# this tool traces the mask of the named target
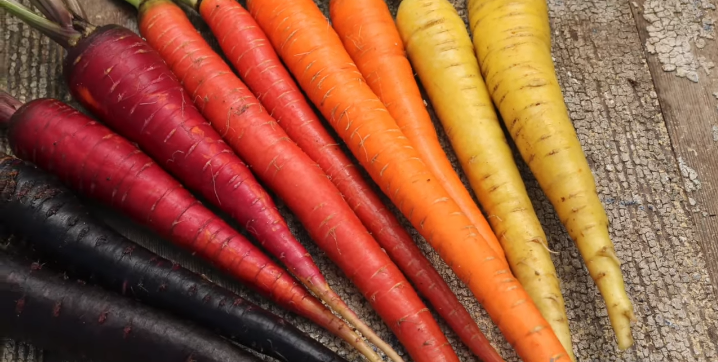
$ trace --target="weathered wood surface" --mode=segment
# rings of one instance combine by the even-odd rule
[[[700,1],[692,2],[643,0],[633,4],[633,12],[637,22],[641,41],[648,46],[648,62],[671,140],[676,154],[688,197],[687,207],[696,225],[696,229],[704,251],[711,279],[718,280],[718,243],[714,240],[718,232],[718,155],[718,68],[714,68],[718,60],[718,43],[712,39],[716,36],[715,23],[718,18],[715,1]]]
[[[634,329],[637,345],[623,353],[617,351],[603,303],[576,250],[542,192],[524,165],[520,163],[535,206],[549,236],[566,301],[576,353],[580,361],[718,361],[718,308],[701,247],[716,248],[714,239],[696,227],[697,218],[691,218],[685,184],[674,149],[683,152],[675,130],[685,126],[685,133],[695,132],[687,125],[693,118],[662,116],[661,109],[666,110],[666,96],[656,92],[632,9],[628,0],[550,0],[555,59],[559,77],[571,115],[598,182],[598,189],[611,220],[611,233],[623,265],[628,291],[634,302],[638,319]],[[45,96],[68,98],[61,76],[61,49],[4,14],[1,41],[2,86],[24,100]],[[312,243],[295,218],[280,205],[289,222],[338,293],[378,331],[380,336],[396,344],[396,340],[344,276]],[[507,361],[517,361],[516,357],[470,293],[422,239],[412,230],[419,244],[477,320]],[[132,9],[116,0],[83,0],[91,21],[100,24],[119,23],[136,30]],[[337,349],[351,361],[359,360],[342,342],[304,321],[274,307],[250,294],[249,298],[285,317],[333,349]],[[186,255],[130,227],[121,219],[109,218],[116,226],[162,254],[185,261],[202,272],[211,273],[204,265],[191,262]],[[442,324],[462,361],[476,361],[454,335]],[[0,361],[34,361],[23,351],[21,358],[8,358],[17,348],[10,346],[0,351]],[[693,197],[708,210],[710,194]],[[702,159],[684,156],[684,160],[701,172],[697,165]],[[464,0],[452,0],[462,15],[466,16]],[[700,175],[704,185],[712,180],[708,172]],[[394,11],[399,0],[389,0]],[[327,1],[319,1],[325,11]],[[713,185],[718,180],[713,172]]]

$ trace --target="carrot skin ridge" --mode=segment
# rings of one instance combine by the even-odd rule
[[[456,356],[431,315],[403,275],[370,235],[336,188],[321,170],[287,135],[240,80],[232,74],[228,66],[206,43],[191,25],[182,11],[170,2],[162,0],[149,3],[141,9],[140,31],[160,52],[179,77],[203,113],[233,147],[258,173],[258,177],[276,192],[301,220],[311,236],[356,285],[415,359],[437,361],[456,360]],[[242,112],[231,113],[231,107],[241,108]],[[292,179],[293,183],[281,182],[282,179]],[[297,192],[297,190],[312,190],[312,192]],[[151,30],[156,26],[161,32]]]
[[[15,154],[58,176],[61,181],[79,193],[98,200],[120,211],[153,230],[161,236],[211,262],[214,266],[241,281],[283,307],[307,318],[345,339],[352,334],[344,323],[337,318],[282,269],[247,240],[199,202],[173,178],[131,143],[95,121],[57,100],[41,99],[26,103],[13,115],[9,125],[8,139]]]
[[[454,200],[476,228],[481,235],[500,256],[505,257],[504,252],[496,236],[451,164],[443,150],[415,79],[393,19],[385,2],[378,0],[367,0],[360,2],[349,0],[331,0],[330,5],[330,15],[333,27],[342,40],[345,48],[371,88],[383,103],[402,131],[434,176]]]
[[[399,208],[474,294],[522,358],[527,362],[568,361],[568,356],[548,324],[517,280],[512,275],[505,260],[499,257],[480,235],[470,231],[471,223],[445,191],[432,177],[431,173],[405,138],[384,106],[368,86],[345,50],[341,41],[315,3],[309,0],[295,0],[288,2],[277,0],[248,0],[247,5],[250,13],[269,37],[275,49],[312,101],[320,110],[374,180]]]
[[[0,254],[0,319],[0,334],[6,337],[29,341],[38,346],[92,359],[113,362],[138,361],[179,362],[192,360],[199,362],[259,362],[257,358],[244,352],[212,333],[162,311],[150,308],[128,298],[73,280],[68,280],[58,273],[14,261],[7,254]]]
[[[199,11],[216,36],[221,47],[234,67],[268,112],[307,155],[319,164],[342,194],[349,205],[378,242],[424,297],[428,299],[439,313],[462,338],[463,342],[476,345],[475,354],[482,344],[493,350],[488,341],[453,292],[416,245],[411,237],[394,216],[384,205],[323,125],[312,109],[284,66],[265,35],[248,12],[233,0],[202,0]],[[494,350],[495,357],[501,358]],[[489,352],[480,354],[487,356]]]
[[[27,163],[11,157],[0,159],[0,217],[13,233],[25,236],[43,259],[52,261],[72,277],[89,281],[157,308],[166,310],[192,320],[206,328],[216,330],[223,336],[258,352],[278,359],[302,362],[342,362],[346,361],[281,318],[184,268],[155,254],[123,237],[93,217],[80,200],[55,178]]]

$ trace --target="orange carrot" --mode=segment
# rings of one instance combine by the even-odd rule
[[[398,127],[386,108],[368,86],[327,20],[312,0],[249,0],[247,4],[249,11],[268,35],[273,45],[304,90],[373,178],[447,263],[468,286],[525,362],[570,361],[560,342],[523,288],[512,275],[505,260],[499,257],[475,228],[449,195],[436,180]]]
[[[442,148],[430,117],[414,77],[411,66],[405,54],[404,47],[390,12],[384,0],[330,0],[330,15],[333,26],[343,42],[344,46],[371,88],[387,108],[399,127],[437,180],[455,201],[481,235],[499,255],[504,256],[504,252],[493,231],[452,166]]]

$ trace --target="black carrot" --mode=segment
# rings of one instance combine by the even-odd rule
[[[233,346],[228,342],[202,328],[108,291],[66,278],[62,274],[50,271],[36,263],[22,263],[11,260],[7,254],[0,254],[0,335],[19,340],[29,341],[39,347],[108,362],[130,362],[141,361],[164,362],[259,362],[257,358]]]

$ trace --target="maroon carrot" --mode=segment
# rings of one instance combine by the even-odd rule
[[[228,59],[261,103],[302,150],[320,165],[376,240],[387,252],[391,258],[463,340],[477,354],[499,359],[488,341],[467,311],[459,301],[441,276],[434,268],[395,217],[385,206],[327,131],[282,63],[267,37],[249,13],[235,0],[177,0],[195,8],[210,27]]]
[[[416,361],[457,361],[456,356],[430,313],[404,276],[372,237],[325,173],[294,143],[229,67],[210,47],[197,32],[179,7],[168,0],[149,0],[140,3],[140,32],[162,56],[181,81],[201,111],[239,155],[253,168],[260,179],[280,196],[299,218],[312,237],[334,262],[338,264],[357,286]],[[395,354],[394,360],[401,359]]]
[[[267,250],[279,258],[298,279],[328,305],[342,315],[353,315],[337,294],[332,290],[306,250],[294,237],[271,199],[246,166],[198,111],[175,77],[159,55],[145,42],[129,30],[118,27],[95,28],[83,19],[74,17],[75,28],[83,27],[83,37],[78,33],[72,34],[65,26],[71,40],[63,43],[68,49],[64,72],[72,94],[86,107],[121,135],[136,143],[189,188],[196,191],[240,222]],[[53,0],[43,0],[48,15],[63,14],[63,8],[57,6]],[[374,333],[367,327],[360,330],[368,337]],[[356,317],[351,322],[357,326],[364,324]],[[65,12],[63,17],[57,16],[55,20],[73,17]],[[373,341],[381,343],[377,336]]]
[[[149,226],[161,235],[207,259],[236,278],[249,283],[286,308],[306,317],[343,338],[372,360],[379,360],[379,356],[343,322],[338,319],[300,286],[294,284],[294,280],[248,241],[205,208],[146,155],[122,138],[64,105],[51,102],[31,113],[28,106],[13,118],[30,119],[11,128],[11,140],[16,153],[59,175],[64,181],[83,192],[123,211],[137,220]],[[98,59],[109,56],[111,50],[119,51],[118,45],[139,44],[144,45],[147,54],[153,51],[129,30],[115,26],[94,29],[89,38],[81,38],[77,44],[89,49],[105,46],[109,48],[93,54],[86,51],[82,56],[85,60],[92,55]],[[178,107],[177,116],[192,109],[190,100],[179,98],[187,105]],[[230,188],[239,187],[244,182],[239,178],[220,181],[228,183]],[[171,104],[169,95],[161,92],[154,101]],[[164,64],[159,57],[157,62],[151,64],[144,69],[156,69]],[[126,82],[123,89],[134,92],[137,83]],[[107,59],[122,59],[121,63],[127,62],[131,56],[116,56]],[[138,116],[150,119],[155,115],[138,112]],[[39,21],[37,16],[32,17],[20,9],[23,16]],[[168,71],[160,79],[174,79]],[[179,88],[175,93],[180,96],[185,95]],[[225,144],[219,141],[214,144],[218,147]],[[155,83],[147,87],[154,88],[159,86]],[[188,168],[188,160],[181,159]],[[51,25],[45,19],[48,30]],[[91,72],[88,65],[84,71]]]

